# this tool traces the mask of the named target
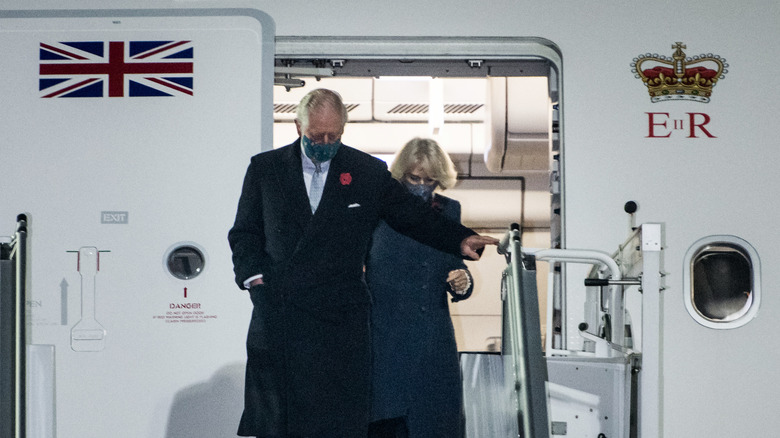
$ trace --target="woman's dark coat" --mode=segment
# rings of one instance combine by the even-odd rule
[[[411,438],[457,438],[463,436],[462,385],[453,326],[448,307],[448,286],[446,279],[450,270],[467,268],[461,259],[421,244],[396,232],[382,222],[374,233],[372,246],[367,260],[366,279],[372,296],[371,325],[373,363],[372,393],[372,421],[405,416]],[[433,207],[441,210],[444,216],[460,222],[460,203],[437,194],[434,198]],[[466,298],[471,292],[471,286],[464,296],[453,296],[455,300]]]

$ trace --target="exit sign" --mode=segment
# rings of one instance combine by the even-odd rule
[[[128,224],[128,211],[101,211],[101,224]]]

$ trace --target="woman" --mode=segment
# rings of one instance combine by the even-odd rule
[[[448,292],[455,302],[466,298],[472,293],[473,285],[471,276],[462,260],[455,256],[440,252],[397,233],[384,223],[380,223],[374,234],[366,265],[366,279],[373,298],[372,311],[373,384],[371,437],[458,438],[464,435],[461,377],[453,326],[450,317],[447,300]],[[438,188],[443,190],[455,185],[457,175],[451,160],[434,140],[415,138],[407,143],[397,155],[390,169],[393,176],[411,192],[452,220],[460,222],[460,204],[456,201],[433,192]]]

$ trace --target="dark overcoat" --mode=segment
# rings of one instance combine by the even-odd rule
[[[369,313],[370,299],[363,275],[364,261],[373,230],[381,219],[399,231],[448,253],[459,254],[461,240],[475,232],[434,212],[391,177],[384,162],[347,146],[342,146],[331,162],[319,207],[315,214],[311,213],[302,173],[300,142],[300,138],[294,144],[253,156],[247,170],[234,224],[228,235],[232,251],[237,284],[243,288],[244,280],[262,273],[265,285],[251,287],[250,294],[254,306],[247,339],[247,367],[245,389],[245,406],[238,432],[241,436],[342,438],[365,437],[369,414],[370,372]]]
[[[456,438],[464,436],[464,425],[462,387],[456,342],[447,300],[449,289],[446,279],[449,272],[456,269],[467,269],[462,259],[421,244],[396,232],[384,223],[380,223],[374,234],[366,266],[366,278],[373,300],[371,315],[371,331],[373,350],[372,393],[372,420],[405,417],[411,438]],[[453,220],[460,222],[460,204],[455,200],[436,194],[432,205]],[[473,289],[473,284],[463,296],[453,295],[454,300],[466,299]]]

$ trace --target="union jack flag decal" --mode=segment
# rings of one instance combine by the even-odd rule
[[[68,97],[105,97],[178,96],[193,95],[193,46],[191,41],[96,41],[40,43],[40,68],[39,89],[41,98]]]

